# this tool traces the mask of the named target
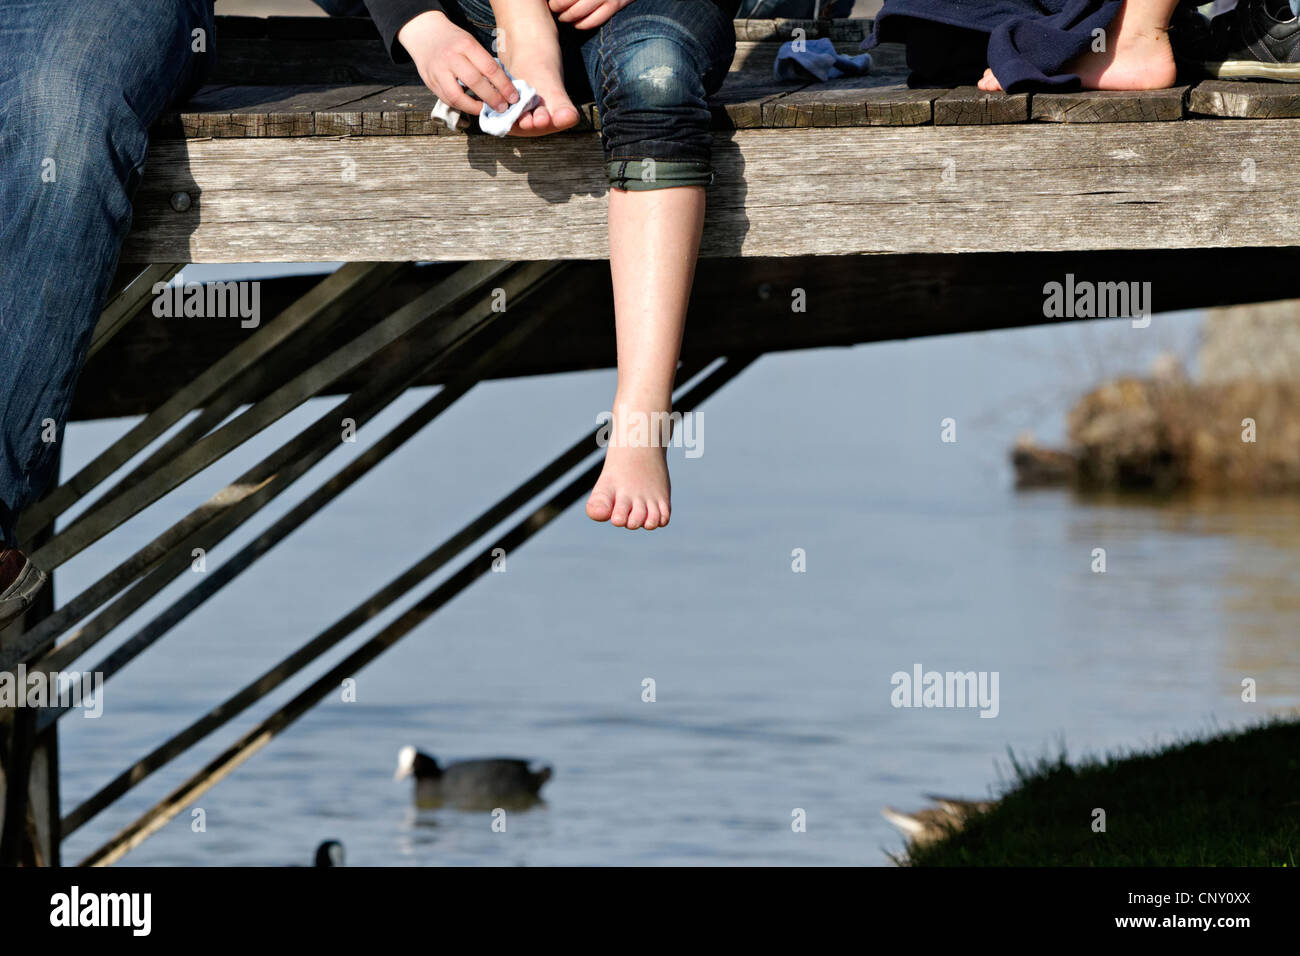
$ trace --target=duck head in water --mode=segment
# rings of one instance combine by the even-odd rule
[[[394,776],[394,781],[399,781],[409,776],[414,776],[417,781],[431,778],[435,779],[441,776],[442,772],[435,758],[418,750],[413,746],[408,745],[403,747],[399,752],[397,769]]]

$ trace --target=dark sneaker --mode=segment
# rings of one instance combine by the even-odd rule
[[[33,564],[22,552],[15,549],[2,549],[0,553],[0,630],[25,613],[31,606],[47,580],[47,575]]]
[[[1246,79],[1300,82],[1300,22],[1291,11],[1287,0],[1240,0],[1235,8],[1214,18],[1205,34],[1179,50],[1177,37],[1170,35],[1182,60],[1193,62],[1205,76],[1222,79]]]

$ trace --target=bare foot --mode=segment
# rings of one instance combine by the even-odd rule
[[[1173,4],[1127,0],[1106,34],[1105,50],[1100,52],[1087,51],[1065,65],[1065,71],[1079,75],[1084,88],[1100,90],[1137,90],[1169,88],[1176,82],[1177,69],[1168,33],[1169,12],[1162,8]]]
[[[1079,75],[1084,89],[1107,90],[1135,90],[1168,88],[1176,82],[1177,68],[1168,35],[1168,15],[1160,6],[1128,0],[1107,32],[1104,51],[1087,51],[1065,64],[1063,72]],[[977,83],[979,90],[989,92],[1001,91],[1002,87],[989,68]]]
[[[501,61],[512,77],[528,82],[537,92],[541,101],[535,108],[519,117],[510,135],[534,137],[551,134],[575,126],[579,120],[579,113],[565,90],[561,52],[556,31],[548,10],[542,6],[551,30],[528,31],[520,35],[528,36],[526,41],[511,42],[503,28],[498,36],[498,48]]]
[[[633,530],[641,528],[649,530],[668,525],[670,517],[670,483],[666,460],[666,437],[656,430],[651,430],[651,442],[638,440],[646,431],[637,432],[630,423],[631,415],[648,413],[629,412],[629,407],[616,401],[616,412],[601,474],[587,502],[586,510],[589,518]]]

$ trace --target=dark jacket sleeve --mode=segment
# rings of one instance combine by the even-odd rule
[[[364,0],[394,62],[410,62],[410,57],[397,38],[397,34],[405,24],[418,15],[430,11],[443,11],[445,7],[437,0]]]

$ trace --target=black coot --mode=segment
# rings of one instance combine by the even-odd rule
[[[400,750],[395,780],[411,776],[415,778],[415,803],[422,808],[449,806],[465,809],[523,808],[540,801],[539,790],[552,775],[552,768],[521,759],[500,758],[459,761],[440,766],[437,760],[410,745]]]

